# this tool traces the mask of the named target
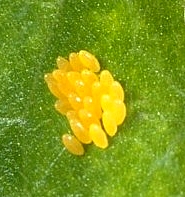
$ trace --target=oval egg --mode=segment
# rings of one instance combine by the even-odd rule
[[[102,126],[100,126],[96,124],[91,124],[89,129],[89,133],[90,137],[96,146],[97,146],[104,149],[105,148],[108,146],[108,141],[107,137],[105,133],[101,127]]]
[[[57,65],[57,66],[61,71],[65,72],[71,70],[71,65],[70,67],[69,61],[64,58],[59,56],[56,61]]]
[[[124,101],[124,92],[122,87],[120,83],[116,81],[114,81],[110,86],[109,92],[110,96],[114,99],[118,99],[122,101]]]
[[[92,142],[97,146],[104,149],[108,146],[108,142],[107,135],[111,136],[111,137],[115,135],[117,131],[117,126],[121,124],[124,120],[126,115],[126,107],[124,102],[124,91],[120,83],[114,80],[113,75],[108,70],[104,70],[99,73],[95,73],[100,71],[100,65],[95,56],[84,50],[82,50],[77,53],[70,53],[69,57],[69,61],[64,58],[59,56],[57,59],[57,68],[51,73],[46,74],[44,78],[52,94],[58,99],[55,103],[55,109],[63,115],[67,117],[72,131],[74,135],[68,134],[64,134],[62,137],[62,141],[67,150],[74,155],[84,155],[84,149],[82,144],[88,144]]]
[[[71,66],[74,72],[75,71],[82,71],[80,70],[84,69],[84,67],[81,61],[80,60],[79,55],[76,53],[70,53],[69,57],[69,61]]]
[[[72,108],[70,104],[67,99],[65,100],[58,100],[56,101],[54,106],[56,110],[62,114],[62,115],[66,115],[69,110],[72,110]]]
[[[110,85],[114,82],[114,80],[112,74],[107,70],[103,70],[102,72],[101,70],[100,77],[100,83],[103,88],[108,92],[109,90]]]
[[[90,87],[91,86],[93,82],[98,81],[98,77],[95,73],[90,70],[86,69],[85,69],[81,71],[81,76],[85,84],[86,84]]]
[[[107,134],[112,137],[113,136],[116,134],[117,130],[117,125],[113,115],[110,111],[104,111],[102,115],[102,120],[103,126]]]
[[[78,110],[82,108],[83,106],[83,102],[81,98],[82,97],[79,97],[76,93],[72,92],[68,95],[68,99],[70,104],[74,110]]]
[[[109,94],[105,94],[101,96],[101,101],[100,99],[101,107],[105,112],[107,110],[112,111],[112,105],[113,101]]]
[[[79,117],[81,121],[84,126],[84,127],[89,128],[89,126],[93,123],[100,125],[100,122],[98,118],[93,114],[86,109],[80,109],[78,113]]]
[[[79,53],[79,58],[82,63],[84,66],[85,67],[89,69],[94,72],[99,72],[100,68],[99,62],[98,61],[95,56],[88,52],[84,50],[81,50]]]
[[[124,103],[120,100],[113,100],[113,107],[111,112],[112,112],[114,117],[116,121],[117,126],[118,125],[122,124],[126,116],[126,108],[125,103]]]
[[[81,143],[72,135],[68,134],[64,134],[62,137],[62,141],[67,150],[71,153],[75,155],[83,155],[84,153],[84,149]]]
[[[83,144],[87,144],[91,143],[92,140],[91,139],[89,135],[89,131],[85,128],[79,120],[75,119],[71,119],[69,122],[72,130],[74,134],[80,142],[85,143]]]
[[[89,96],[85,96],[83,100],[83,102],[84,108],[90,112],[95,116],[97,116],[98,119],[100,119],[102,114],[101,108],[99,104],[96,100]]]
[[[90,92],[91,89],[86,85],[82,79],[78,79],[80,80],[76,80],[75,83],[75,89],[78,95],[82,97],[86,96],[91,94],[91,90]]]
[[[57,81],[56,81],[51,73],[47,73],[49,74],[45,74],[44,77],[44,78],[51,93],[56,97],[60,99],[63,99],[64,95],[64,94],[61,93],[57,85]]]

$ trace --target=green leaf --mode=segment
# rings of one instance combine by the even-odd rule
[[[185,196],[185,43],[185,30],[183,1],[179,0],[134,1],[122,0],[90,0],[16,1],[0,0],[0,7],[0,107],[0,196],[6,197],[33,196],[67,196],[121,197],[145,196],[149,197]],[[70,52],[78,51],[84,49],[94,54],[100,62],[102,69],[108,69],[123,86],[125,91],[125,101],[127,108],[127,118],[114,137],[109,139],[109,147],[105,150],[101,150],[92,144],[85,147],[86,151],[85,155],[81,157],[74,156],[67,152],[61,143],[61,135],[69,131],[69,125],[64,117],[57,113],[53,106],[56,99],[51,95],[43,78],[45,73],[52,71],[56,65],[55,61],[59,55],[67,58]]]

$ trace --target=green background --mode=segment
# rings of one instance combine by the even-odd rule
[[[20,0],[14,1],[0,0],[0,152],[0,196],[5,197],[55,197],[59,196],[74,197],[92,196],[96,197],[136,197],[185,197],[185,38],[184,1],[176,0],[78,0],[26,1]],[[85,156],[79,157],[72,155],[65,150],[61,144],[61,135],[69,130],[69,126],[64,117],[57,113],[53,106],[56,99],[51,95],[43,78],[45,73],[50,72],[56,67],[56,58],[60,55],[67,58],[70,52],[78,51],[83,49],[95,54],[101,64],[102,69],[108,69],[123,86],[125,91],[125,101],[127,108],[127,117],[123,125],[119,126],[118,134],[109,140],[109,146],[106,150],[102,150],[92,145],[86,146]]]

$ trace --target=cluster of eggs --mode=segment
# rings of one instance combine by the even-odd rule
[[[45,80],[51,92],[58,99],[55,104],[56,110],[67,117],[72,131],[74,135],[68,133],[62,136],[62,142],[68,151],[76,155],[84,155],[84,149],[82,144],[88,144],[93,142],[96,146],[105,149],[108,145],[108,141],[107,136],[114,136],[117,131],[117,126],[121,124],[124,120],[126,115],[126,108],[124,102],[124,92],[122,87],[118,81],[115,81],[111,73],[107,70],[100,71],[100,66],[98,61],[95,56],[84,50],[82,50],[77,53],[71,53],[68,60],[61,57],[57,57],[57,66],[58,68],[51,73],[45,74]]]

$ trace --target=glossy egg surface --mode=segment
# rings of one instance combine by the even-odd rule
[[[68,134],[64,134],[62,137],[62,141],[67,150],[73,154],[78,155],[84,155],[84,149],[81,143],[88,144],[92,142],[98,147],[104,149],[108,147],[108,139],[107,135],[112,138],[116,134],[118,125],[122,124],[126,116],[126,107],[124,101],[124,91],[120,83],[114,79],[113,75],[107,70],[100,71],[100,64],[94,55],[85,50],[80,50],[82,51],[70,53],[69,60],[59,56],[57,59],[57,68],[51,73],[47,73],[44,77],[50,91],[57,99],[54,106],[57,111],[63,115],[66,116],[72,131],[74,135]]]
[[[62,137],[62,141],[67,150],[71,153],[75,155],[83,155],[84,153],[84,149],[81,143],[72,135],[68,134],[64,134]]]

